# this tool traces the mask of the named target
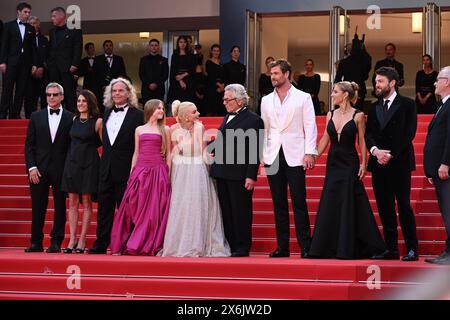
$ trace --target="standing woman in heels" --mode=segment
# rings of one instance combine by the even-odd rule
[[[102,120],[99,116],[99,111],[97,101],[95,96],[90,90],[82,90],[77,100],[77,110],[70,133],[71,138],[71,142],[67,158],[65,164],[62,182],[62,190],[68,193],[69,197],[69,219],[70,239],[67,248],[63,249],[63,253],[83,253],[86,246],[86,236],[90,225],[92,213],[92,195],[97,193],[98,187],[99,166],[100,160],[97,149],[101,144],[101,140],[103,125]],[[79,240],[76,239],[78,223],[78,209],[81,195],[83,210],[82,227]]]
[[[326,176],[318,210],[309,256],[313,258],[331,258],[346,259],[369,258],[384,251],[385,246],[372,211],[364,185],[362,181],[366,173],[367,155],[367,150],[364,137],[365,133],[365,117],[363,113],[353,107],[358,97],[358,85],[354,82],[343,81],[335,84],[332,94],[333,105],[339,105],[339,109],[328,112],[326,129],[318,146],[318,156],[322,155],[331,141],[327,159]],[[361,154],[361,164],[355,144],[357,138]]]

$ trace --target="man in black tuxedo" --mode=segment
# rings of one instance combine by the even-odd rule
[[[78,76],[83,78],[83,88],[94,92],[94,77],[93,68],[95,56],[95,48],[94,43],[90,42],[85,44],[84,48],[86,55],[80,62],[80,67],[78,71]]]
[[[25,110],[25,116],[28,120],[32,113],[37,110],[38,99],[40,99],[41,108],[44,108],[46,104],[46,95],[45,88],[48,83],[47,60],[48,56],[49,42],[47,38],[40,33],[40,20],[34,16],[29,17],[29,23],[34,27],[36,32],[35,39],[37,47],[37,51],[39,66],[36,71],[29,79],[25,96],[24,106]]]
[[[223,101],[228,113],[220,127],[216,139],[208,146],[214,153],[214,161],[211,166],[210,175],[217,180],[218,194],[223,219],[225,236],[231,248],[231,256],[236,257],[248,256],[250,251],[252,239],[252,198],[254,187],[257,177],[262,148],[264,124],[261,118],[246,107],[249,98],[244,87],[238,83],[226,86]]]
[[[382,67],[389,67],[394,68],[397,72],[399,76],[399,80],[397,84],[397,90],[398,92],[398,87],[402,87],[405,83],[404,78],[404,69],[403,64],[395,59],[396,47],[394,43],[389,43],[385,45],[385,59],[380,60],[376,62],[374,70],[377,70]],[[372,95],[377,97],[376,90],[376,74],[375,71],[372,78],[373,90]]]
[[[31,5],[24,3],[19,3],[17,7],[17,19],[5,24],[2,36],[2,44],[0,54],[0,72],[3,73],[3,85],[0,106],[0,119],[6,119],[8,115],[9,119],[19,119],[27,83],[31,73],[35,74],[38,64],[35,39],[35,29],[27,22],[31,12]]]
[[[434,185],[436,192],[447,235],[446,248],[438,257],[430,259],[425,259],[426,262],[450,265],[450,181],[449,177],[450,155],[450,66],[446,66],[440,72],[435,83],[435,93],[441,96],[442,100],[442,104],[429,125],[428,132],[424,148],[424,165],[425,173],[430,183]]]
[[[93,69],[93,74],[94,76],[93,81],[94,93],[96,94],[100,109],[101,114],[103,114],[105,107],[102,102],[103,102],[103,94],[106,86],[108,86],[112,79],[118,78],[120,77],[127,78],[125,64],[123,58],[120,56],[113,54],[113,42],[110,40],[104,40],[103,46],[104,54],[96,56],[94,60]]]
[[[66,216],[66,195],[60,189],[65,160],[70,142],[70,137],[69,133],[72,125],[74,114],[62,108],[61,103],[64,98],[64,91],[62,86],[56,83],[50,83],[46,89],[48,107],[33,113],[29,122],[25,144],[25,159],[27,172],[29,176],[32,205],[32,227],[31,246],[24,252],[43,252],[43,230],[45,223],[45,216],[48,204],[49,189],[51,185],[54,201],[54,223],[51,235],[51,245],[47,250],[48,254],[60,252],[61,244],[64,239]]]
[[[78,29],[69,29],[66,24],[66,14],[65,9],[61,7],[56,7],[51,12],[51,17],[54,27],[49,32],[49,57],[47,62],[50,81],[61,83],[65,90],[65,106],[70,112],[75,112],[76,106],[76,85],[75,76],[78,70],[82,53],[82,32]]]
[[[413,143],[417,127],[417,118],[414,101],[396,93],[396,85],[398,81],[398,74],[395,69],[388,67],[382,67],[376,71],[376,92],[380,100],[369,111],[365,137],[367,146],[370,151],[370,156],[368,166],[368,171],[372,172],[372,181],[378,209],[383,226],[384,238],[388,249],[383,253],[372,258],[377,259],[399,259],[397,221],[395,203],[396,199],[399,213],[399,218],[408,254],[401,259],[404,261],[413,261],[418,260],[418,242],[416,234],[416,226],[414,214],[410,204],[411,171],[415,170],[415,161]]]
[[[149,42],[149,54],[140,59],[139,70],[139,75],[142,83],[141,92],[143,105],[150,99],[158,99],[164,102],[165,88],[165,82],[167,81],[169,72],[168,59],[159,54],[160,48],[160,42],[156,39],[151,39]]]
[[[131,164],[135,146],[135,129],[144,124],[144,116],[142,111],[137,108],[137,97],[134,89],[129,81],[123,78],[118,78],[112,80],[105,90],[106,109],[103,117],[104,121],[103,132],[103,152],[100,165],[100,176],[98,205],[97,228],[97,238],[93,247],[87,251],[91,254],[105,254],[109,245],[115,209],[119,207],[125,191],[131,168]]]

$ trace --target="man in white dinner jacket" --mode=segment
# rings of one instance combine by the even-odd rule
[[[310,95],[295,88],[290,82],[292,68],[287,60],[276,60],[270,65],[271,71],[271,80],[275,90],[270,94],[262,98],[261,109],[261,115],[264,122],[266,131],[263,155],[263,161],[271,190],[275,216],[277,240],[277,248],[270,253],[270,257],[286,257],[290,256],[289,237],[289,211],[287,195],[287,186],[289,185],[293,209],[297,240],[300,246],[302,257],[307,257],[311,241],[310,225],[306,200],[305,170],[314,168],[317,151],[316,147],[317,133],[314,108]]]

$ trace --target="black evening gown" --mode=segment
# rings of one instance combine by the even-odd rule
[[[343,126],[339,141],[333,119],[333,113],[327,127],[327,132],[330,136],[331,144],[328,155],[325,181],[319,205],[311,247],[309,253],[312,258],[330,258],[349,259],[368,258],[385,250],[385,246],[372,211],[363,182],[358,178],[359,164],[359,157],[355,145],[357,133],[357,127],[353,117],[360,111],[355,111],[352,119]]]
[[[434,91],[435,90],[434,83],[436,82],[438,73],[437,71],[434,71],[429,74],[425,73],[423,70],[419,70],[416,75],[415,85],[416,87],[416,93],[419,92],[422,97],[425,97],[428,93],[432,94],[425,105],[422,105],[417,98],[415,99],[417,108],[417,113],[422,114],[435,114],[437,110],[437,104],[436,97]]]
[[[223,98],[224,94],[222,91],[221,93],[217,92],[217,82],[223,83],[223,68],[221,64],[217,64],[210,60],[208,60],[205,65],[206,72],[207,76],[206,95],[206,114],[203,115],[219,116],[223,116],[226,114],[226,110],[223,104]]]
[[[195,56],[191,54],[180,55],[175,51],[172,56],[170,68],[170,85],[168,95],[168,103],[171,104],[175,100],[180,100],[181,102],[188,101],[194,102],[195,92],[195,85],[193,77],[195,72]],[[176,80],[176,76],[186,72],[190,74],[183,79],[187,87],[184,90],[180,85],[180,83]]]
[[[91,118],[85,122],[80,121],[80,117],[75,117],[70,133],[71,142],[68,154],[66,159],[61,187],[64,192],[77,193],[81,194],[84,193],[96,194],[98,190],[99,176],[99,168],[100,158],[97,149],[101,144],[99,137],[95,130],[96,118]]]

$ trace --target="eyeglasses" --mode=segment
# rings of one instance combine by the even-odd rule
[[[46,93],[47,98],[48,97],[53,97],[51,96],[56,97],[60,95],[60,93],[59,93]]]
[[[225,99],[224,97],[223,102],[228,103],[234,100],[237,100],[237,98],[229,99]]]

